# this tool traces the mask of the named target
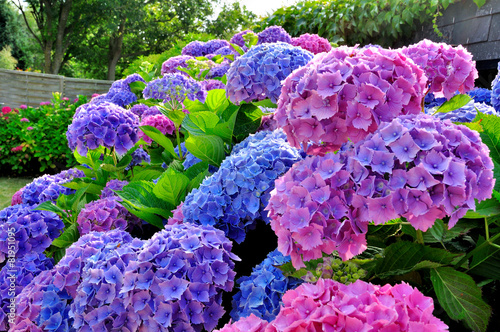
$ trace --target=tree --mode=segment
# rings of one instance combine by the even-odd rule
[[[229,5],[224,3],[223,7],[216,19],[208,23],[206,29],[207,33],[213,34],[220,38],[230,39],[232,35],[248,28],[253,25],[257,17],[253,12],[247,10],[246,6],[242,5],[238,2],[234,2]]]

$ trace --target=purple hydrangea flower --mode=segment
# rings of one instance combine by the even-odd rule
[[[157,129],[165,135],[172,135],[175,130],[175,124],[166,116],[162,114],[155,115],[149,116],[145,118],[141,121],[140,126],[151,126]],[[150,144],[152,143],[152,139],[146,134],[141,130],[139,132],[139,138],[141,138],[145,141]]]
[[[220,49],[231,46],[230,45],[230,43],[228,41],[219,39],[215,39],[205,42],[206,54],[221,54],[216,52],[220,50]]]
[[[185,222],[207,225],[211,225],[224,231],[228,237],[239,243],[243,241],[247,230],[255,227],[255,223],[260,219],[268,222],[267,212],[263,210],[269,198],[269,193],[273,189],[275,179],[288,170],[292,164],[303,158],[296,148],[290,147],[281,131],[271,132],[264,131],[250,136],[242,142],[234,147],[231,155],[223,161],[218,171],[210,177],[205,179],[199,188],[192,191],[186,198],[182,207]]]
[[[11,206],[19,204],[22,204],[22,194],[24,187],[20,189],[12,196],[11,202]]]
[[[142,118],[143,114],[149,109],[149,106],[142,104],[136,104],[129,110],[136,115],[139,119]]]
[[[29,204],[33,205],[48,201],[55,202],[60,195],[69,195],[75,192],[75,190],[62,186],[62,184],[72,181],[75,178],[81,178],[85,176],[82,170],[74,169],[69,169],[54,175],[44,175],[35,179],[30,183],[23,187],[20,197],[23,204]]]
[[[475,103],[484,103],[488,105],[491,105],[491,90],[483,88],[475,88],[470,91],[466,93],[473,99]]]
[[[320,258],[322,253],[331,254],[335,249],[344,261],[366,250],[367,224],[372,221],[377,225],[402,216],[415,228],[426,232],[437,220],[449,215],[448,228],[452,227],[470,209],[475,209],[475,199],[481,201],[491,197],[494,181],[491,160],[487,146],[482,143],[479,134],[464,126],[455,125],[448,120],[442,121],[428,115],[420,114],[401,116],[392,121],[382,123],[377,130],[355,145],[348,145],[336,154],[329,153],[323,156],[310,157],[296,164],[282,177],[277,179],[268,206],[271,225],[278,237],[278,249],[285,255],[290,255],[295,268],[304,267],[303,261]]]
[[[141,224],[138,218],[128,212],[128,210],[120,203],[121,199],[116,196],[110,196],[93,201],[85,205],[85,206],[80,212],[77,219],[79,233],[82,235],[87,234],[93,231],[104,232],[114,229],[128,230],[132,229],[136,226]]]
[[[198,100],[203,103],[205,100],[207,93],[201,86],[200,83],[189,77],[179,74],[165,74],[163,77],[149,82],[143,92],[145,99],[153,98],[154,99],[159,99],[165,101],[176,100],[181,103],[185,100],[186,96],[190,101]]]
[[[157,115],[162,114],[160,110],[159,110],[157,106],[151,106],[153,107],[149,107],[149,109],[145,110],[143,114],[142,113],[141,121],[147,118],[147,117]]]
[[[272,101],[276,102],[280,94],[282,84],[280,83],[296,69],[304,66],[313,58],[313,54],[308,51],[302,49],[285,43],[266,44],[268,43],[255,46],[242,56],[236,59],[231,65],[229,70],[226,75],[227,79],[226,93],[229,99],[234,103],[238,104],[243,101],[250,102],[256,100],[262,100],[268,98]]]
[[[290,261],[290,257],[285,257],[277,250],[273,250],[260,264],[253,268],[251,275],[247,277],[242,277],[237,280],[239,291],[233,296],[231,318],[237,322],[240,318],[249,316],[252,314],[267,321],[272,321],[279,312],[282,303],[281,299],[283,295],[287,290],[295,288],[303,282],[300,279],[285,277],[282,272],[278,267]]]
[[[492,83],[491,88],[492,86],[491,95],[491,104],[495,109],[498,112],[500,112],[500,61],[498,64],[498,72]]]
[[[207,79],[201,82],[202,88],[208,92],[208,91],[216,89],[225,89],[226,87],[226,85],[222,82],[218,80],[211,79]]]
[[[336,150],[349,139],[356,143],[376,129],[381,122],[389,121],[403,114],[415,114],[421,112],[421,102],[424,96],[425,80],[422,70],[397,51],[378,48],[355,48],[343,46],[315,56],[313,60],[287,77],[284,83],[275,117],[279,125],[285,132],[291,145],[297,148],[301,146],[310,154],[319,154]]]
[[[381,330],[448,331],[448,326],[432,314],[434,307],[432,298],[424,296],[419,290],[404,282],[393,286],[388,284],[383,287],[359,280],[354,283],[347,285],[331,280],[320,279],[316,284],[303,284],[293,290],[287,291],[283,297],[284,304],[275,320],[271,321],[267,327],[266,331],[296,331],[325,330],[333,326],[339,330],[366,331],[373,330],[375,326]],[[339,308],[350,308],[345,310],[339,310]]]
[[[133,168],[135,166],[140,165],[144,162],[149,164],[151,161],[150,155],[143,149],[141,148],[136,149],[131,155],[132,156],[132,160],[129,164],[125,169],[125,170],[129,170]]]
[[[103,188],[99,197],[102,199],[102,198],[113,197],[117,197],[114,191],[121,191],[125,185],[126,186],[128,183],[128,181],[125,181],[114,179],[107,182],[105,187]]]
[[[211,68],[207,74],[205,78],[208,79],[219,78],[224,76],[228,71],[230,69],[230,65],[227,63],[221,63],[221,64]]]
[[[290,35],[280,26],[270,26],[265,29],[261,32],[257,34],[258,36],[258,44],[269,43],[283,42],[286,43],[291,44],[292,40]]]
[[[11,311],[9,305],[12,299],[23,291],[24,287],[28,285],[33,279],[43,271],[49,270],[53,268],[54,262],[52,258],[48,258],[42,253],[31,253],[33,254],[28,254],[19,259],[17,259],[12,263],[8,262],[0,271],[0,330],[5,331],[7,330],[8,320],[15,317],[15,314],[10,314]]]
[[[104,95],[92,99],[90,103],[93,104],[98,104],[105,101],[113,103],[121,107],[125,107],[125,106],[137,101],[137,97],[131,90],[129,84],[133,82],[140,81],[146,83],[144,79],[138,74],[135,73],[125,78],[114,82],[111,86],[108,92]]]
[[[20,204],[18,205],[10,206],[0,211],[0,263],[4,262],[7,258],[13,258],[20,259],[29,254],[41,253],[51,245],[52,241],[60,235],[64,225],[59,216],[52,212],[46,211],[37,211],[33,209],[36,207],[26,204]]]
[[[139,120],[137,116],[128,110],[109,102],[103,102],[99,104],[88,104],[83,108],[76,112],[72,122],[68,127],[66,135],[68,139],[68,144],[71,150],[77,149],[78,153],[82,155],[86,155],[88,150],[93,150],[101,146],[114,150],[121,155],[133,147],[138,140],[138,130]]]
[[[42,272],[32,280],[16,298],[17,313],[15,323],[11,328],[16,331],[24,331],[23,327],[29,326],[43,328],[49,321],[54,331],[77,331],[74,327],[74,314],[70,314],[70,306],[77,294],[77,290],[81,283],[86,272],[91,270],[93,266],[103,259],[108,252],[112,252],[123,246],[127,246],[134,241],[136,246],[140,240],[135,240],[126,232],[119,230],[114,230],[109,232],[93,232],[83,236],[66,250],[66,254],[52,270]]]
[[[245,40],[243,38],[244,35],[248,33],[253,33],[253,31],[251,30],[244,30],[244,31],[237,33],[230,39],[230,43],[235,44],[246,50],[245,44]]]
[[[291,43],[293,46],[297,46],[309,51],[314,54],[325,52],[329,52],[332,48],[330,43],[327,39],[323,38],[316,34],[309,34],[307,33],[295,38],[292,38]]]
[[[188,75],[188,74],[178,69],[179,67],[184,68],[188,68],[188,64],[185,62],[188,60],[192,60],[196,59],[192,56],[186,55],[181,55],[173,57],[172,57],[165,61],[162,65],[161,71],[161,75],[164,75],[168,73],[172,74],[177,73],[184,75]]]
[[[204,42],[198,41],[194,41],[189,43],[181,50],[182,55],[194,57],[200,57],[205,55],[208,54],[207,49]]]
[[[461,93],[466,93],[474,88],[474,81],[478,76],[475,63],[472,59],[472,54],[460,45],[456,47],[443,43],[438,43],[425,39],[418,43],[407,47],[403,47],[400,51],[409,58],[413,60],[425,73],[427,77],[427,84],[429,87],[429,92],[442,92],[447,99],[449,99],[454,96],[457,90]]]
[[[234,57],[235,58],[240,56],[240,54],[238,52],[234,51],[232,47],[230,46],[226,46],[219,49],[212,54],[217,55],[223,55],[221,56],[228,55],[233,55]]]

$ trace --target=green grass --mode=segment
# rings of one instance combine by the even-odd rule
[[[4,209],[5,207],[10,206],[12,197],[19,189],[23,187],[27,184],[33,181],[33,178],[24,178],[26,177],[14,178],[0,177],[0,210]]]

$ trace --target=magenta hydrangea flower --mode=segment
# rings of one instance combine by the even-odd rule
[[[324,153],[336,150],[349,139],[354,142],[358,142],[376,129],[382,121],[389,121],[403,114],[415,114],[421,112],[421,102],[424,96],[425,78],[421,69],[399,52],[378,48],[362,48],[340,47],[318,55],[305,66],[294,71],[284,82],[275,116],[279,126],[283,128],[291,145],[297,147],[302,146],[309,154]]]
[[[82,235],[87,234],[93,231],[104,232],[114,229],[128,230],[132,229],[136,226],[141,224],[140,220],[136,217],[128,212],[128,210],[120,203],[121,199],[116,196],[110,196],[93,201],[85,205],[85,206],[80,212],[77,219],[79,233]]]
[[[425,39],[418,43],[407,47],[403,47],[400,51],[415,62],[425,73],[427,77],[427,84],[429,87],[429,92],[442,92],[447,99],[449,99],[454,96],[457,90],[461,93],[465,93],[474,89],[474,82],[478,75],[475,63],[472,59],[472,54],[460,45],[456,47],[443,43],[438,43]]]
[[[178,69],[179,67],[183,68],[187,68],[188,66],[189,65],[185,62],[188,60],[192,60],[196,59],[192,56],[188,55],[181,55],[173,57],[172,57],[165,61],[162,65],[161,71],[161,75],[164,75],[168,73],[179,73],[184,75],[188,75],[188,74]]]
[[[19,204],[22,204],[22,194],[24,187],[20,189],[12,196],[11,202],[11,206]]]
[[[213,331],[216,332],[265,332],[268,322],[258,317],[253,314],[249,314],[251,315],[242,318],[237,321],[232,323],[227,323],[223,328]]]
[[[275,103],[279,96],[282,84],[281,82],[296,69],[306,65],[313,57],[313,53],[291,45],[282,42],[278,43],[257,45],[253,47],[246,53],[234,61],[231,65],[226,75],[227,77],[226,94],[233,103],[238,104],[243,101],[250,102],[256,100],[262,100],[268,98]]]
[[[295,289],[287,291],[283,297],[284,304],[275,320],[270,322],[265,331],[326,331],[335,326],[336,331],[448,331],[448,326],[432,314],[434,309],[433,299],[425,296],[417,289],[404,282],[394,285],[379,286],[359,280],[349,285],[345,285],[330,279],[321,279],[315,284],[303,284]]]
[[[258,38],[258,44],[269,43],[283,42],[286,43],[291,44],[291,37],[285,29],[284,29],[280,26],[270,26],[265,29],[261,32],[257,34]]]
[[[293,46],[297,46],[316,54],[324,52],[329,52],[332,48],[330,43],[327,39],[323,38],[316,34],[311,34],[307,33],[298,37],[292,38],[291,43]]]
[[[140,126],[144,126],[146,125],[154,127],[165,135],[171,135],[175,130],[175,124],[166,116],[162,114],[157,114],[159,115],[149,116],[145,118],[141,121]],[[150,144],[152,143],[152,139],[149,137],[141,130],[139,133],[139,138],[143,138],[143,140]]]
[[[490,198],[494,184],[493,167],[487,146],[482,143],[478,133],[464,126],[458,126],[448,121],[443,122],[428,115],[420,114],[399,117],[388,123],[383,123],[376,132],[354,145],[348,145],[336,154],[329,153],[324,156],[314,156],[297,163],[282,177],[277,180],[268,205],[271,226],[278,236],[278,249],[285,255],[291,255],[293,265],[297,268],[304,267],[303,260],[307,261],[321,257],[323,253],[329,254],[336,250],[344,261],[366,250],[367,224],[372,221],[377,225],[399,217],[405,217],[414,228],[425,231],[433,225],[435,220],[449,216],[448,227],[452,227],[470,209],[475,209],[475,201]]]
[[[101,146],[114,150],[121,155],[131,149],[138,140],[138,130],[139,118],[133,113],[115,104],[107,102],[102,102],[98,104],[86,104],[79,107],[75,113],[72,123],[68,127],[66,135],[68,139],[68,145],[72,151],[77,150],[80,155],[86,155],[88,150],[93,150]]]

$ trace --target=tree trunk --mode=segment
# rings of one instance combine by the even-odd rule
[[[57,32],[55,40],[55,44],[54,55],[52,59],[51,68],[51,74],[58,74],[60,70],[63,59],[66,51],[69,44],[69,35],[72,29],[68,29],[67,25],[72,5],[72,0],[65,0],[61,5],[58,24],[57,28]]]
[[[124,17],[121,22],[117,33],[110,37],[109,43],[108,58],[108,68],[107,79],[113,81],[115,80],[116,70],[116,66],[122,54],[123,40],[124,36],[125,24],[126,20]]]

